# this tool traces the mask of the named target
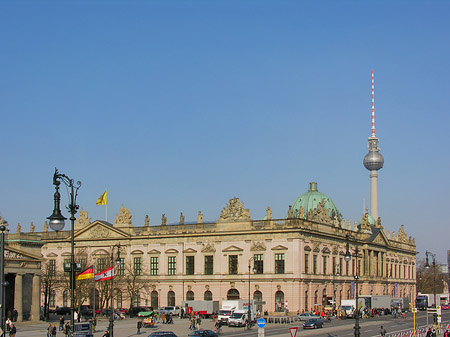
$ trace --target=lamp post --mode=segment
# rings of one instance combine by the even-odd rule
[[[114,248],[117,247],[117,253],[116,264],[120,264],[120,243],[114,245],[112,249],[110,259],[111,257],[111,268],[112,266],[111,275],[111,282],[110,303],[110,310],[109,327],[110,337],[114,337],[114,303],[113,305],[114,298],[113,294],[114,290],[114,276],[115,272],[114,261]]]
[[[354,336],[356,337],[360,337],[360,332],[359,317],[360,317],[358,301],[359,300],[358,296],[358,281],[359,277],[358,270],[358,264],[359,250],[357,245],[356,244],[356,240],[351,240],[354,242],[355,246],[355,250],[354,254],[350,254],[350,242],[351,238],[348,234],[346,237],[346,252],[344,256],[344,260],[348,262],[351,260],[352,256],[354,256],[355,260],[356,272],[354,277],[355,281],[355,295],[356,309],[356,313],[354,331]]]
[[[70,272],[70,290],[71,296],[70,319],[71,335],[74,331],[74,309],[75,287],[75,274],[76,268],[74,258],[74,223],[76,219],[75,216],[79,207],[76,202],[78,191],[81,186],[81,181],[76,182],[64,174],[59,173],[56,167],[53,178],[53,185],[55,185],[54,202],[54,206],[53,213],[46,219],[49,219],[49,225],[55,232],[61,231],[64,227],[66,218],[61,214],[60,205],[60,198],[59,187],[62,181],[70,190],[69,195],[70,201],[67,208],[71,215],[70,219],[71,223],[71,251],[70,268],[64,268],[65,270]]]
[[[335,282],[334,283],[335,278],[333,278],[333,307],[333,311],[335,311],[337,306],[336,307],[336,302],[337,298],[336,293]],[[337,266],[335,276],[338,277],[340,276],[340,273],[339,266]]]
[[[5,234],[7,222],[0,217],[0,233],[1,231],[0,238],[0,306],[1,304],[0,311],[0,325],[1,331],[5,332],[5,296],[6,288],[5,290],[6,283],[4,280],[4,256],[5,238]]]
[[[425,268],[428,269],[430,268],[429,260],[428,259],[430,255],[432,257],[433,273],[433,285],[434,303],[434,307],[438,306],[437,305],[436,298],[436,266],[435,257],[436,255],[428,251],[426,251],[426,263]]]
[[[248,277],[249,275],[248,284],[249,282],[248,289],[248,300],[249,298],[248,305],[248,321],[250,324],[251,320],[251,261],[255,259],[254,258],[253,256],[249,259],[248,264]],[[255,268],[252,269],[255,270]]]

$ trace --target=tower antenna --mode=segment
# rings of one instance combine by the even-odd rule
[[[375,131],[375,116],[374,99],[374,72],[372,69],[372,123],[371,136],[372,138],[376,138]]]

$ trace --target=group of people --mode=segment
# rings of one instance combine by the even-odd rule
[[[194,330],[198,329],[199,326],[200,328],[201,322],[201,318],[199,314],[197,314],[191,313],[190,318],[190,324],[189,328],[190,330]]]
[[[16,332],[16,328],[14,324],[12,322],[9,317],[8,317],[5,322],[6,330],[10,337],[15,337]]]
[[[59,323],[59,331],[63,331],[63,332],[66,337],[69,336],[71,329],[70,323],[68,322],[65,323],[63,315],[60,319]],[[47,337],[56,337],[57,333],[57,328],[55,324],[49,323],[48,327],[47,328]]]

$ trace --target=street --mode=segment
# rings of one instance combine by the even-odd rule
[[[333,319],[330,323],[325,323],[324,328],[313,330],[303,330],[302,326],[302,322],[296,322],[292,324],[268,324],[265,329],[265,336],[290,336],[289,328],[298,327],[297,336],[303,336],[350,337],[354,335],[353,327],[356,322],[352,319],[343,320]],[[413,317],[412,313],[408,313],[405,319],[384,316],[367,319],[360,319],[360,331],[361,337],[370,337],[379,336],[379,329],[382,324],[387,331],[387,336],[404,332],[413,328]],[[147,337],[152,331],[172,331],[179,337],[186,337],[189,333],[189,321],[185,319],[174,318],[174,324],[169,325],[161,324],[154,328],[142,328],[140,336]],[[46,336],[48,323],[44,322],[37,323],[39,324],[21,323],[17,323],[17,337],[29,337]],[[115,321],[114,337],[138,337],[136,327],[136,319],[127,318],[126,320]],[[251,330],[244,330],[244,328],[233,328],[225,326],[223,329],[223,336],[230,337],[244,337],[257,336],[258,331],[258,327],[254,326]],[[100,319],[94,337],[102,337],[105,329],[108,325],[108,319]],[[425,327],[427,321],[425,312],[418,312],[416,315],[416,328]],[[450,323],[450,311],[442,311],[442,326],[445,327]],[[203,319],[200,328],[214,330],[214,323],[208,319]],[[57,337],[64,337],[62,332],[58,331]],[[430,325],[432,320],[431,314],[429,319]],[[55,320],[52,324],[59,324]]]

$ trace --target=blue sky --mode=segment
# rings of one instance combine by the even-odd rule
[[[1,1],[0,8],[0,43],[1,178],[0,213],[9,223],[14,233],[18,222],[27,232],[32,220],[39,231],[52,210],[54,168],[83,183],[77,200],[93,220],[105,218],[105,206],[96,207],[95,200],[108,189],[108,220],[113,221],[122,204],[130,209],[135,226],[143,226],[145,215],[149,213],[151,224],[159,224],[163,212],[171,223],[176,223],[182,211],[188,221],[195,221],[198,210],[202,211],[207,221],[215,221],[230,198],[239,197],[255,219],[262,217],[269,204],[275,217],[284,218],[290,204],[306,190],[310,181],[317,181],[319,190],[330,196],[346,219],[357,220],[370,201],[369,172],[362,166],[371,124],[371,69],[375,71],[376,131],[386,166],[379,172],[379,213],[386,231],[397,231],[403,223],[406,233],[416,238],[418,258],[423,258],[426,249],[436,253],[440,262],[445,262],[448,240],[450,192],[448,135],[450,96],[449,72],[450,49],[448,17],[450,1],[39,1]],[[66,205],[68,198],[64,190],[62,197]]]

